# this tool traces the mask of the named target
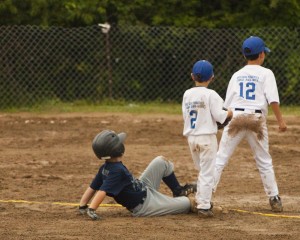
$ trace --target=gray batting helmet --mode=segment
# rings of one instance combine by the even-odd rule
[[[123,143],[126,137],[126,133],[122,133],[116,134],[114,131],[110,130],[105,130],[96,135],[96,136],[93,141],[92,146],[94,152],[97,157],[102,160],[105,160],[113,158],[122,156],[125,152],[125,148]]]

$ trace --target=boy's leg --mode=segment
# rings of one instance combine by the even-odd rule
[[[152,188],[148,188],[147,191],[147,197],[141,209],[136,212],[131,213],[134,216],[159,216],[169,214],[176,214],[187,213],[191,211],[192,207],[192,206],[191,202],[189,198],[184,196],[175,198],[165,195]]]
[[[247,135],[247,139],[250,145],[255,157],[257,167],[259,171],[261,177],[265,192],[268,197],[273,197],[278,195],[279,193],[274,171],[273,166],[272,159],[269,153],[268,134],[267,128],[266,124],[263,124],[263,139],[259,140],[257,138],[255,133],[250,133],[252,134]]]
[[[269,201],[272,211],[277,212],[282,212],[283,210],[282,202],[280,197],[273,167],[272,159],[269,153],[268,132],[265,120],[262,126],[263,128],[263,138],[260,140],[258,140],[256,134],[252,133],[247,136],[247,139],[252,149],[261,178],[264,188],[266,194],[269,198]]]
[[[191,184],[186,184],[183,186],[180,185],[176,177],[174,172],[169,175],[170,176],[164,177],[162,178],[163,182],[170,188],[173,194],[173,197],[186,196],[197,191],[197,186],[195,183]]]
[[[148,186],[157,190],[158,190],[162,179],[166,185],[170,188],[172,192],[174,197],[185,196],[190,195],[188,194],[196,192],[196,185],[194,184],[186,184],[185,186],[181,186],[176,177],[174,171],[174,167],[173,163],[166,159],[162,156],[159,156],[154,159],[151,162],[145,170],[139,179],[143,182]]]
[[[217,150],[218,145],[217,144],[217,139],[215,135],[204,135],[197,137],[189,137],[189,144],[193,159],[195,164],[199,164],[195,166],[199,171],[197,185],[197,191],[196,195],[197,207],[199,209],[211,209],[211,201],[212,191],[214,180],[214,176],[215,158]]]
[[[148,186],[157,190],[159,189],[161,181],[163,178],[168,176],[172,174],[174,170],[174,164],[162,156],[158,156],[150,162],[150,163],[144,171],[140,177],[140,180]]]
[[[244,137],[246,133],[246,131],[242,131],[237,133],[238,134],[232,137],[228,135],[228,131],[229,129],[230,123],[224,128],[220,142],[218,151],[216,156],[216,160],[214,174],[214,183],[213,192],[216,192],[217,186],[220,180],[223,170],[226,166],[228,163],[229,159],[233,153],[238,144],[239,144]]]

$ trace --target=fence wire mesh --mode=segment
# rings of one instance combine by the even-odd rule
[[[193,85],[190,76],[191,69],[194,62],[200,59],[207,59],[214,65],[215,81],[210,87],[215,89],[224,99],[228,82],[232,74],[246,63],[241,54],[241,44],[245,38],[255,34],[262,37],[272,52],[267,56],[264,66],[273,70],[276,77],[282,105],[300,105],[299,86],[300,67],[299,29],[279,28],[237,29],[200,29],[165,27],[112,27],[108,33],[104,33],[102,27],[96,26],[75,28],[24,26],[0,26],[0,109],[36,105],[48,101],[57,101],[68,102],[85,101],[93,103],[99,103],[104,100],[109,99],[147,102],[151,101],[174,102],[181,102],[182,96],[185,90]]]

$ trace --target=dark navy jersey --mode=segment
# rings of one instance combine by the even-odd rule
[[[116,202],[120,204],[128,209],[132,209],[138,205],[146,195],[146,190],[142,183],[131,174],[122,162],[105,162],[100,168],[97,174],[91,183],[90,187],[95,190],[100,190],[106,192],[107,195],[114,198]]]

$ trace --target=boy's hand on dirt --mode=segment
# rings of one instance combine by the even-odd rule
[[[85,215],[86,214],[88,209],[88,205],[83,205],[85,206],[79,206],[78,210],[79,208],[79,212],[81,215]]]

